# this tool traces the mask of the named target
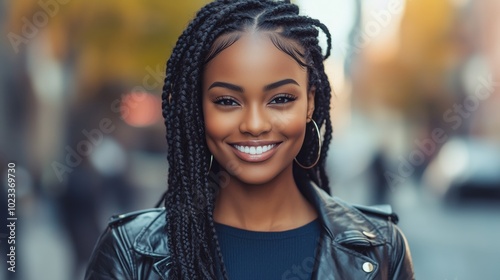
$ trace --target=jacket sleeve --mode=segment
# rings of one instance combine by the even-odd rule
[[[93,252],[85,274],[85,280],[123,279],[133,279],[132,269],[131,265],[133,262],[132,257],[129,253],[131,249],[130,242],[123,234],[120,234],[120,228],[117,228],[110,225],[99,239]]]
[[[391,257],[391,279],[396,280],[415,280],[413,265],[409,247],[406,239],[404,235],[397,225],[393,225],[393,253]]]

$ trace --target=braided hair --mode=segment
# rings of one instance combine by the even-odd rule
[[[165,197],[168,243],[171,260],[170,279],[228,279],[221,253],[214,225],[213,214],[216,194],[221,182],[212,174],[207,176],[211,166],[210,153],[206,144],[203,118],[201,80],[205,64],[223,50],[239,39],[239,36],[225,36],[223,40],[215,40],[224,35],[231,35],[251,30],[272,32],[271,39],[275,46],[292,57],[301,65],[308,70],[308,88],[315,87],[315,109],[312,117],[324,131],[323,144],[319,146],[314,126],[308,125],[303,146],[296,159],[305,165],[313,164],[320,152],[320,160],[312,169],[304,170],[295,164],[294,169],[294,176],[312,181],[329,193],[328,180],[325,169],[326,156],[332,133],[332,127],[329,113],[330,109],[331,88],[324,70],[323,60],[330,55],[331,37],[327,27],[315,19],[300,15],[298,7],[288,1],[254,0],[219,0],[210,3],[201,9],[179,38],[168,61],[165,82],[163,87],[162,100],[163,115],[167,131],[169,172],[168,177],[168,190]],[[324,56],[318,42],[319,29],[326,34],[328,47]],[[300,45],[300,49],[290,42]]]

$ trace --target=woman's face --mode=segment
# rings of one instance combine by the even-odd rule
[[[308,81],[307,70],[299,65],[291,56],[276,48],[264,32],[246,33],[232,45],[221,52],[207,64],[203,76],[203,107],[207,144],[215,159],[234,178],[245,184],[255,185],[268,183],[291,171],[294,158],[300,150],[304,139],[307,119],[312,116],[314,108],[314,91],[307,88]]]

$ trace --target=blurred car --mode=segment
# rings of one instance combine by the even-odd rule
[[[443,198],[450,201],[474,199],[479,199],[483,200],[488,199],[500,200],[500,143],[495,143],[483,139],[467,138],[454,138],[445,143],[437,155],[430,163],[424,172],[423,179],[423,184]]]

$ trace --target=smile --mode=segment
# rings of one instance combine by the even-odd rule
[[[260,141],[245,141],[247,142],[233,143],[229,145],[231,145],[236,156],[245,162],[256,163],[262,162],[267,160],[273,156],[277,150],[281,143],[282,142]]]
[[[271,145],[255,146],[246,146],[234,145],[235,148],[239,151],[246,154],[253,155],[260,155],[270,150],[276,146],[276,144],[269,144]]]

